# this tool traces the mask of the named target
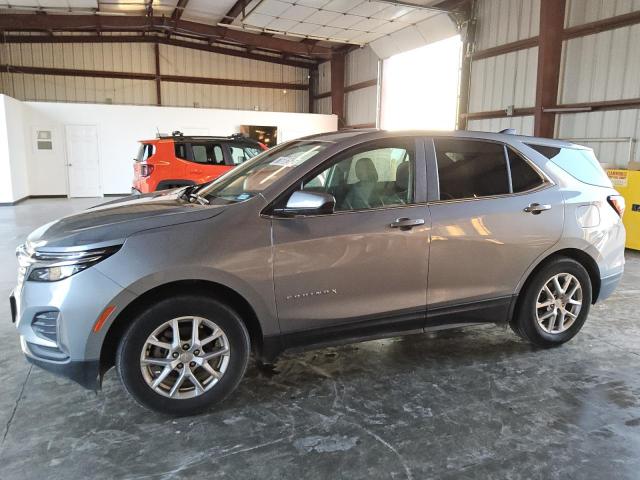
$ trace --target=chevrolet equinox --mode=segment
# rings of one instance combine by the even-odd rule
[[[22,349],[30,362],[68,377],[91,389],[99,389],[104,372],[114,365],[127,391],[142,405],[168,414],[193,414],[219,402],[237,387],[244,374],[251,352],[259,362],[270,363],[285,349],[333,344],[484,323],[509,324],[517,335],[539,346],[555,346],[572,339],[583,326],[592,304],[609,297],[623,273],[625,232],[620,218],[625,206],[590,149],[562,141],[514,135],[470,132],[439,133],[362,130],[317,135],[285,143],[261,154],[211,183],[117,200],[50,223],[35,230],[17,250],[19,266],[18,283],[11,297],[12,316],[19,332]]]

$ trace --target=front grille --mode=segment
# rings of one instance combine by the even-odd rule
[[[50,340],[57,343],[57,334],[58,312],[54,311],[50,311],[48,312],[42,312],[35,315],[32,321],[32,328],[36,335],[44,339]]]

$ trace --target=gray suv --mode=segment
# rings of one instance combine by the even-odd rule
[[[591,304],[609,297],[623,273],[625,232],[621,219],[624,204],[590,150],[567,142],[506,134],[466,132],[443,133],[360,130],[311,136],[274,147],[209,184],[117,200],[39,227],[18,250],[19,278],[10,302],[24,353],[30,362],[68,377],[91,389],[99,389],[103,373],[114,364],[128,392],[145,407],[173,414],[192,414],[223,400],[242,380],[251,352],[259,362],[272,363],[281,351],[484,323],[509,324],[518,335],[540,347],[558,345],[574,337],[585,322]]]

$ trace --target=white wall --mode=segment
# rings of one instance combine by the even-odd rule
[[[24,109],[22,103],[12,98],[0,94],[0,203],[12,203],[25,197],[29,194],[24,128]]]
[[[14,201],[12,183],[8,136],[7,121],[5,109],[5,102],[3,97],[0,103],[0,203],[10,203]]]
[[[154,138],[157,131],[168,134],[177,129],[187,134],[229,135],[238,132],[241,124],[277,126],[279,142],[303,136],[337,129],[337,118],[332,115],[302,114],[292,113],[168,107],[138,106],[37,102],[22,102],[0,95],[7,110],[8,127],[0,129],[0,156],[6,143],[2,137],[8,129],[21,139],[21,149],[12,148],[11,171],[14,175],[11,188],[17,191],[7,195],[15,199],[30,195],[67,195],[67,183],[65,133],[65,125],[97,125],[103,195],[130,192],[132,176],[132,159],[137,152],[139,140]],[[53,140],[53,151],[37,151],[35,136],[37,130],[51,130]],[[0,157],[0,187],[4,193],[4,163]]]

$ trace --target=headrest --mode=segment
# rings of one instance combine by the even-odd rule
[[[397,166],[395,184],[397,189],[401,191],[406,191],[409,189],[410,171],[410,162],[406,161]]]
[[[377,171],[373,162],[370,158],[364,158],[358,159],[355,169],[356,176],[360,182],[378,182],[378,175]]]

